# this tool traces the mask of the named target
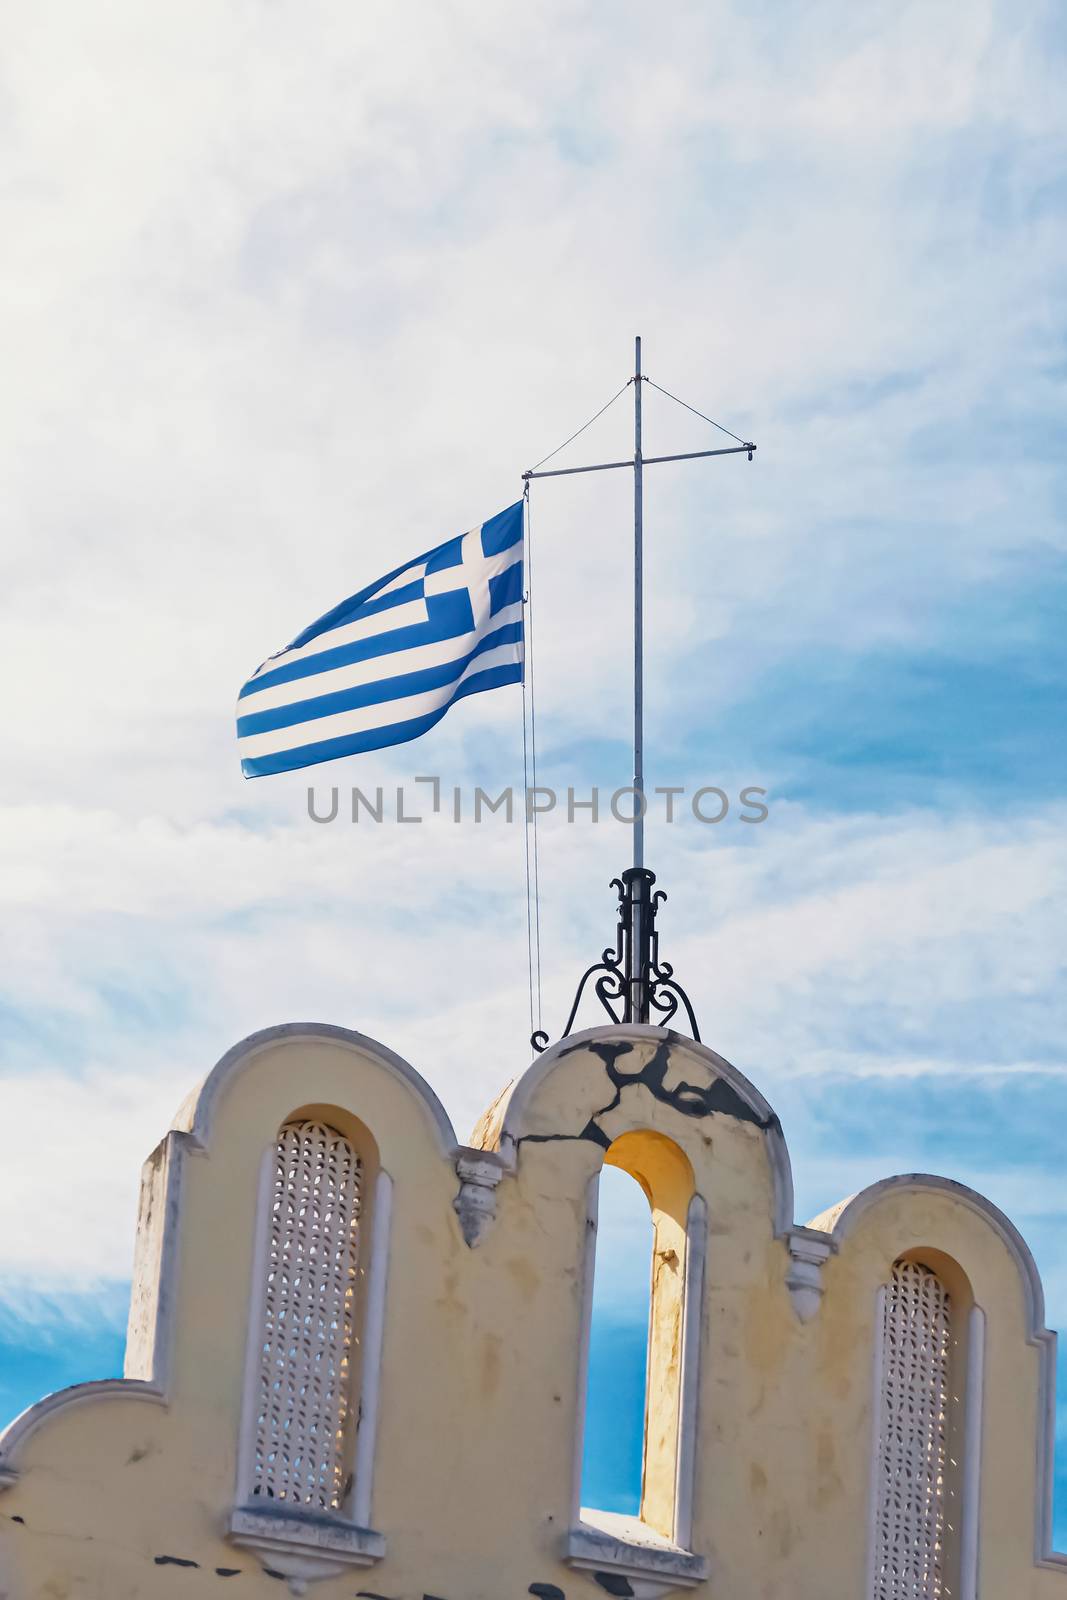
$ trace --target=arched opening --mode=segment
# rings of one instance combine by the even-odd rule
[[[899,1257],[879,1295],[878,1337],[879,1343],[871,1600],[948,1600],[949,1595],[973,1600],[977,1564],[977,1477],[981,1424],[981,1369],[984,1320],[974,1304],[969,1282],[958,1264],[939,1250],[923,1248]]]
[[[362,1565],[384,1553],[383,1537],[372,1530],[373,1479],[393,1187],[370,1130],[344,1107],[308,1104],[289,1115],[261,1157],[235,1502],[227,1531],[235,1543],[254,1549],[267,1570],[302,1585],[309,1561]],[[278,1514],[284,1518],[284,1540],[278,1539]]]
[[[384,1238],[389,1218],[389,1183],[380,1166],[376,1144],[368,1128],[344,1108],[310,1103],[293,1111],[278,1131],[261,1164],[238,1480],[238,1503],[250,1506],[279,1505],[294,1513],[350,1517],[358,1506],[366,1513],[370,1489],[385,1260]]]
[[[606,1167],[600,1179],[597,1244],[589,1345],[589,1359],[581,1497],[581,1505],[636,1517],[640,1514],[645,1420],[653,1227],[648,1201],[635,1179],[622,1169]]]
[[[324,1121],[296,1117],[279,1129],[270,1174],[270,1218],[259,1262],[263,1311],[259,1342],[251,1495],[318,1512],[339,1511],[344,1493],[345,1447],[350,1409],[350,1380],[355,1328],[355,1299],[363,1171],[359,1156],[346,1135]]]
[[[648,1130],[635,1130],[619,1137],[608,1150],[599,1182],[598,1217],[587,1374],[580,1504],[601,1522],[604,1515],[638,1517],[648,1530],[684,1546],[689,1537],[705,1215],[688,1158],[672,1140]]]

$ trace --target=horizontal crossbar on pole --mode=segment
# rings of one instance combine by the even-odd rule
[[[751,458],[758,446],[753,443],[720,449],[690,452],[653,457],[642,457],[642,466],[676,461],[745,453]],[[636,462],[632,459],[603,463],[565,469],[552,469],[544,471],[527,471],[522,474],[523,480],[536,479],[629,467],[633,468]]]

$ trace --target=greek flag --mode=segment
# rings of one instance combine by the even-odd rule
[[[523,679],[523,509],[521,500],[473,530],[453,538],[342,602],[259,667],[239,693],[237,728],[243,774],[250,777],[287,771],[412,740],[434,726],[457,699]]]

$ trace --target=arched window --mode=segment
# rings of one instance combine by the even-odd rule
[[[572,1533],[567,1550],[573,1564],[601,1569],[605,1564],[603,1536],[648,1547],[648,1536],[678,1556],[671,1569],[684,1585],[704,1576],[704,1561],[689,1554],[697,1406],[706,1214],[702,1199],[695,1194],[692,1168],[686,1155],[670,1138],[645,1129],[620,1135],[606,1153],[604,1165],[630,1175],[643,1193],[646,1208],[644,1225],[632,1221],[628,1246],[635,1258],[626,1280],[643,1285],[634,1291],[638,1317],[647,1306],[642,1421],[639,1440],[640,1489],[633,1468],[622,1485],[600,1478],[610,1491],[591,1505],[580,1502],[586,1436],[594,1445],[603,1420],[590,1415],[590,1401],[596,1404],[598,1371],[588,1372],[595,1295],[601,1312],[606,1297],[593,1288],[601,1263],[609,1268],[618,1243],[609,1237],[602,1261],[597,1262],[604,1247],[597,1243],[600,1178],[590,1186],[590,1223],[585,1271],[587,1347],[580,1394]],[[625,1407],[638,1404],[642,1385],[630,1372]],[[598,1479],[591,1470],[584,1479],[591,1488]],[[613,1311],[617,1319],[622,1313],[616,1301]]]
[[[631,1516],[640,1514],[645,1428],[653,1232],[648,1200],[635,1180],[621,1168],[605,1167],[600,1177],[596,1253],[589,1344],[588,1383],[581,1494],[581,1505]]]
[[[876,1600],[977,1600],[985,1319],[959,1263],[935,1248],[923,1248],[897,1260],[880,1293],[876,1332],[876,1395],[868,1595]]]
[[[950,1369],[953,1307],[948,1290],[938,1275],[919,1261],[899,1260],[883,1293],[878,1437],[873,1600],[940,1600],[945,1593],[946,1509],[951,1396]]]
[[[237,1448],[236,1495],[227,1530],[234,1543],[252,1549],[269,1572],[286,1575],[296,1587],[382,1558],[385,1539],[372,1525],[374,1467],[388,1271],[392,1184],[370,1130],[342,1107],[308,1105],[293,1111],[262,1155],[252,1264],[241,1433]]]
[[[344,1498],[347,1422],[349,1417],[362,1164],[348,1138],[318,1120],[288,1122],[280,1131],[275,1149],[270,1223],[258,1269],[262,1298],[261,1337],[255,1391],[255,1427],[248,1494],[319,1512],[338,1512]]]

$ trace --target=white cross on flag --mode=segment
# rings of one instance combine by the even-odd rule
[[[342,602],[260,666],[239,692],[237,727],[242,768],[246,778],[286,771],[411,740],[434,726],[457,699],[523,679],[523,505],[521,500],[473,530],[453,538]]]

